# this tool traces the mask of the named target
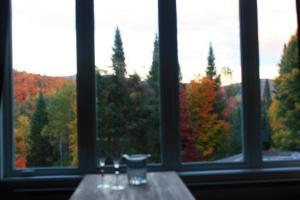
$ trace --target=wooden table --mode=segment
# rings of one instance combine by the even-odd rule
[[[147,177],[148,183],[144,185],[136,186],[128,185],[127,178],[126,174],[120,175],[119,180],[121,184],[125,185],[125,190],[117,191],[109,189],[100,189],[96,187],[101,181],[101,175],[85,175],[83,179],[71,197],[71,200],[124,200],[196,200],[175,172],[155,172],[153,173],[147,173]],[[105,183],[112,185],[115,183],[115,175],[105,175]]]

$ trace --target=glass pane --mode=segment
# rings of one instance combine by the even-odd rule
[[[280,0],[276,1],[266,0],[258,0],[258,7],[259,36],[260,52],[260,69],[261,91],[261,132],[263,151],[263,161],[290,160],[300,160],[300,125],[299,121],[300,113],[300,76],[298,58],[297,35],[297,25],[296,6],[295,1],[289,0]]]
[[[241,76],[240,53],[238,0],[228,0],[224,1],[214,0],[200,0],[196,1],[190,0],[177,0],[178,22],[178,47],[180,70],[180,128],[182,144],[182,162],[189,162],[211,161],[226,162],[239,162],[243,160],[243,156],[241,148]]]
[[[75,0],[12,0],[12,26],[13,32],[12,36],[13,46],[13,80],[14,102],[14,145],[15,151],[14,166],[17,168],[36,167],[64,167],[77,166],[77,122],[76,89],[76,55],[75,20]]]
[[[133,154],[142,153],[151,154],[151,162],[160,162],[160,114],[159,105],[160,101],[159,90],[159,53],[158,20],[157,1],[143,0],[131,0],[127,1],[119,0],[103,1],[99,0],[95,0],[95,45],[97,93],[97,111],[98,137],[103,138],[122,138],[127,139],[127,146],[125,143],[123,149],[124,153]]]

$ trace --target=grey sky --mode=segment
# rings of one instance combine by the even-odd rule
[[[15,69],[55,76],[63,76],[76,74],[75,0],[12,0],[13,4],[13,60]],[[178,40],[179,60],[183,76],[183,81],[187,82],[199,74],[204,75],[209,44],[211,41],[214,49],[219,73],[222,67],[230,67],[233,71],[233,77],[227,82],[240,82],[240,52],[239,31],[238,0],[177,0],[178,16]],[[157,7],[157,1],[151,0],[111,0],[107,1],[95,0],[95,41],[96,65],[100,68],[109,72],[110,70],[112,49],[115,27],[119,26],[123,40],[128,73],[136,72],[144,78],[150,67],[152,59],[153,41],[158,30]],[[261,69],[260,73],[262,78],[274,78],[278,71],[276,67],[280,60],[283,45],[296,30],[296,23],[295,0],[258,0],[259,16],[260,59]]]

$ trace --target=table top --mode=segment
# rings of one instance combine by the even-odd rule
[[[116,191],[111,189],[100,189],[96,186],[101,183],[101,175],[96,174],[86,175],[84,177],[75,191],[71,197],[71,200],[93,200],[97,199],[106,200],[196,200],[175,172],[152,172],[147,174],[147,179],[148,183],[143,185],[137,186],[128,185],[127,176],[123,174],[119,176],[119,183],[125,185],[125,189],[120,191]],[[104,182],[112,186],[115,182],[115,176],[110,174],[111,175],[105,175]]]

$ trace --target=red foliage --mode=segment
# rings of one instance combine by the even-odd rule
[[[38,74],[34,74],[28,73],[23,71],[21,72],[14,70],[13,74],[14,80],[14,89],[16,102],[18,106],[25,105],[28,100],[32,100],[37,96],[40,91],[47,95],[49,95],[52,93],[56,93],[57,90],[61,88],[63,84],[67,84],[73,82],[72,80],[69,80],[64,77],[57,77],[43,76]]]
[[[16,167],[19,168],[25,168],[26,166],[26,158],[22,156],[18,157],[16,159]]]
[[[197,151],[196,147],[195,146],[195,138],[192,131],[188,112],[187,103],[187,93],[185,87],[186,86],[181,86],[180,89],[180,129],[183,153],[182,154],[182,158],[184,162],[188,162],[199,161],[203,160]]]

